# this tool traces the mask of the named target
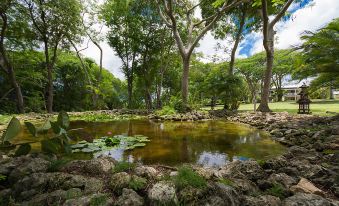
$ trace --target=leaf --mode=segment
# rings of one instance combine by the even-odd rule
[[[31,145],[27,143],[25,144],[23,144],[19,146],[19,147],[15,152],[15,156],[19,156],[26,155],[31,151]]]
[[[49,120],[45,121],[45,122],[42,126],[37,129],[37,131],[38,133],[47,134],[48,130],[51,128],[51,124]]]
[[[37,135],[37,131],[35,126],[30,122],[24,122],[25,125],[28,130],[31,134],[32,136],[36,137]]]
[[[21,126],[20,122],[17,118],[13,117],[10,122],[8,126],[7,127],[6,131],[3,133],[2,138],[2,143],[6,142],[11,140],[19,134],[21,130]]]
[[[67,129],[69,127],[70,123],[68,114],[65,112],[60,112],[58,115],[57,121],[60,126],[61,127],[65,129]]]
[[[50,122],[52,129],[55,134],[60,134],[60,131],[61,129],[58,122]]]
[[[41,143],[41,150],[44,152],[51,154],[58,154],[60,151],[61,147],[61,143],[59,139],[57,138],[52,138],[54,139],[42,140]]]

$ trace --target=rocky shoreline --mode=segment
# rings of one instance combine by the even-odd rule
[[[267,114],[255,113],[241,113],[236,115],[225,117],[230,121],[242,122],[267,131],[278,141],[288,146],[288,150],[284,155],[265,161],[236,161],[219,168],[205,168],[194,165],[190,165],[195,174],[205,180],[207,185],[199,186],[189,183],[184,186],[180,186],[174,181],[175,177],[182,175],[179,168],[156,165],[140,165],[118,172],[119,164],[115,160],[105,157],[89,160],[79,160],[63,163],[54,157],[49,157],[39,154],[35,154],[14,158],[0,155],[0,182],[0,205],[136,205],[235,205],[260,205],[264,206],[271,205],[297,205],[334,206],[339,205],[339,116],[331,117],[318,117],[307,115],[289,115],[285,113],[271,113]]]

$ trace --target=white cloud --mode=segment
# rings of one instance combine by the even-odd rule
[[[285,22],[279,22],[276,26],[278,41],[275,46],[277,49],[284,49],[297,44],[301,43],[300,34],[306,30],[314,31],[322,27],[328,23],[333,19],[339,17],[339,0],[314,0],[314,3],[312,7],[307,7],[298,10],[293,14],[293,18]],[[211,57],[217,56],[221,59],[229,58],[229,52],[225,52],[215,49],[218,42],[222,45],[226,45],[229,49],[231,45],[227,40],[219,41],[221,40],[215,40],[209,31],[204,38],[199,42],[200,46],[194,51],[201,52],[207,57],[203,61],[211,61]],[[115,54],[105,40],[101,45],[104,51],[103,62],[104,67],[113,73],[117,77],[124,79],[122,72],[120,71],[121,61]],[[262,45],[262,36],[261,32],[249,34],[254,39],[253,46],[249,54],[254,54],[265,50]],[[94,59],[99,63],[99,50],[92,44],[90,44],[88,49],[81,53]],[[244,55],[240,55],[239,53],[241,46],[237,51],[237,57],[240,58],[247,57]],[[195,15],[199,15],[199,11],[198,13]]]
[[[314,31],[324,26],[335,18],[339,17],[339,0],[314,0],[313,6],[308,6],[302,9],[297,10],[293,15],[293,18],[285,22],[282,21],[277,24],[275,28],[277,31],[276,38],[277,36],[277,41],[274,47],[280,49],[285,49],[290,47],[301,43],[300,36],[305,30]],[[252,54],[263,51],[262,42],[262,37],[255,42],[250,54]],[[256,35],[262,35],[257,33]]]

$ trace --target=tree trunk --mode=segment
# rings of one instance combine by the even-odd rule
[[[271,112],[268,105],[269,101],[271,82],[272,74],[272,70],[274,58],[274,32],[273,28],[269,28],[268,31],[268,39],[264,40],[264,45],[266,52],[266,69],[264,77],[264,83],[263,90],[261,94],[261,101],[259,106],[257,110],[263,112]]]
[[[145,88],[145,100],[146,108],[148,111],[152,110],[152,99],[151,94],[148,88]]]
[[[162,108],[161,91],[162,93],[161,89],[162,90],[163,74],[162,70],[160,74],[160,75],[159,79],[160,77],[157,87],[157,92],[156,90],[157,100],[157,108],[160,109]]]
[[[53,111],[53,84],[52,69],[52,65],[48,65],[48,85],[47,92],[48,90],[47,103],[47,109],[48,113],[52,113]]]
[[[22,93],[21,88],[17,82],[15,74],[13,69],[11,65],[10,67],[9,65],[8,72],[12,86],[14,89],[16,94],[17,108],[19,112],[20,113],[24,113],[24,108],[23,97]]]
[[[334,99],[334,89],[331,85],[330,88],[330,99]]]
[[[252,99],[254,107],[253,110],[254,108],[254,112],[256,112],[256,92],[254,89],[253,94],[253,99]]]
[[[241,18],[241,22],[240,23],[238,33],[237,31],[235,42],[232,49],[231,55],[231,59],[229,65],[229,75],[233,75],[234,70],[235,56],[238,46],[239,45],[243,30],[245,23],[246,15],[246,11],[243,11]]]
[[[132,107],[132,95],[133,85],[133,81],[132,77],[128,77],[127,79],[128,85],[128,108],[131,109]]]
[[[190,57],[185,57],[187,58],[183,58],[183,67],[182,84],[182,100],[184,105],[187,105],[188,101],[188,92],[189,76],[189,71],[190,61]]]

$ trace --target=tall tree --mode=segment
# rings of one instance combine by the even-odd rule
[[[9,44],[13,43],[16,44],[21,41],[25,41],[24,36],[27,36],[28,28],[27,12],[25,12],[24,8],[15,0],[5,0],[0,2],[0,16],[1,20],[0,24],[1,28],[0,33],[0,68],[7,74],[11,84],[12,88],[6,93],[6,97],[13,89],[16,95],[16,99],[17,109],[19,113],[24,113],[24,101],[21,88],[17,80],[13,65],[9,58],[8,53],[6,47],[6,43]]]
[[[272,74],[272,70],[274,58],[274,40],[275,34],[274,27],[281,19],[285,14],[288,9],[294,0],[256,0],[253,6],[260,6],[261,10],[260,15],[262,19],[263,25],[262,29],[263,33],[263,45],[265,49],[266,53],[266,69],[264,77],[264,84],[263,91],[261,94],[261,100],[259,105],[258,110],[262,112],[270,112],[269,106],[268,106],[270,91]],[[267,7],[269,6],[273,7],[273,9]],[[272,17],[270,16],[275,15]]]
[[[197,19],[195,16],[195,11],[197,7],[199,7],[202,1],[195,5],[193,5],[192,1],[185,1],[163,0],[157,0],[159,7],[159,13],[166,25],[170,28],[172,32],[182,59],[183,66],[182,83],[182,100],[184,105],[187,106],[188,96],[188,91],[190,60],[194,49],[198,44],[200,40],[213,26],[221,17],[224,13],[244,2],[246,0],[232,1],[234,0],[226,1],[216,1],[215,8],[213,14],[205,18],[201,19]]]
[[[47,76],[48,82],[46,88],[46,109],[50,114],[53,110],[53,71],[57,58],[57,52],[62,43],[66,42],[80,31],[81,20],[80,16],[81,8],[81,3],[77,0],[24,0],[30,13],[31,18],[34,28],[39,39],[43,43],[43,47],[45,56],[45,65],[47,72]]]
[[[309,77],[316,77],[316,79],[312,81],[311,86],[319,88],[322,87],[339,88],[339,59],[338,55],[339,51],[339,18],[336,18],[330,23],[324,27],[315,32],[306,31],[302,37],[305,42],[301,46],[297,47],[301,52],[301,58],[298,64],[297,70],[295,71],[293,76],[296,78],[301,79]]]
[[[131,108],[132,107],[133,89],[133,84],[137,63],[138,54],[139,50],[138,46],[139,41],[138,37],[140,28],[142,29],[139,19],[133,14],[131,9],[131,5],[134,1],[116,0],[110,0],[105,2],[101,13],[106,25],[109,29],[107,36],[108,41],[109,45],[113,48],[117,55],[122,61],[121,69],[125,76],[127,80],[128,92],[128,107]]]

